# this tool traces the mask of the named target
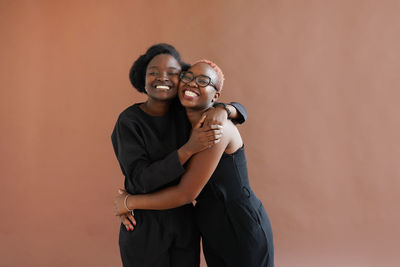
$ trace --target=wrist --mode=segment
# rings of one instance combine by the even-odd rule
[[[128,197],[129,196],[127,199],[127,207],[129,211],[130,212],[131,212],[135,209],[134,204],[134,200],[135,196],[134,195],[130,195],[129,193]]]
[[[129,198],[131,196],[128,194],[127,193],[124,199],[124,202],[125,210],[126,208],[128,212],[130,212],[134,209],[130,208]]]
[[[178,149],[177,153],[182,165],[195,153],[189,148],[189,145],[187,143],[182,146],[182,147]]]
[[[187,143],[182,146],[183,148],[183,152],[185,155],[186,156],[190,157],[195,153],[190,147]]]

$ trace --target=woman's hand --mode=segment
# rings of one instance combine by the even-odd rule
[[[115,198],[114,201],[114,213],[116,216],[120,216],[129,212],[130,212],[125,205],[125,198],[130,195],[124,190],[123,189],[119,189],[118,194]]]
[[[206,115],[206,119],[205,120],[204,125],[208,126],[213,125],[218,125],[222,126],[226,123],[228,119],[228,115],[226,110],[222,107],[220,106],[215,107],[217,108],[212,107],[207,110],[204,114]]]
[[[121,222],[123,223],[127,230],[128,231],[133,231],[134,227],[135,225],[136,227],[136,221],[133,215],[133,212],[130,212],[120,215]],[[118,190],[119,195],[124,196],[123,200],[121,201],[125,201],[125,198],[128,195],[126,191],[121,189]],[[119,203],[120,199],[118,196],[114,202],[114,210],[116,207],[116,203]],[[125,208],[125,206],[124,202],[122,202],[123,207]],[[118,202],[117,200],[118,197]]]
[[[125,226],[127,231],[133,231],[134,227],[135,225],[136,227],[136,221],[132,213],[130,212],[125,214],[124,214],[120,216],[121,221],[124,226]]]
[[[190,137],[188,141],[185,145],[188,150],[193,154],[197,153],[203,150],[211,147],[215,144],[219,142],[221,138],[223,133],[222,126],[215,124],[211,125],[207,125],[204,123],[206,119],[206,115],[204,114],[194,128],[192,129]]]

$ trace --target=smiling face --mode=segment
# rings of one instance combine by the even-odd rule
[[[146,70],[145,89],[147,94],[149,98],[160,101],[167,101],[172,99],[176,97],[179,80],[179,75],[181,71],[181,67],[177,60],[172,56],[168,54],[161,54],[154,57],[149,63]]]
[[[179,98],[183,106],[187,108],[204,110],[203,109],[208,109],[219,96],[221,94],[210,84],[204,87],[200,87],[195,81],[195,78],[191,82],[187,83],[181,81],[179,85]],[[192,73],[194,77],[201,76],[205,76],[210,77],[213,84],[216,84],[218,80],[218,75],[212,67],[205,63],[197,63],[191,67],[188,71]]]

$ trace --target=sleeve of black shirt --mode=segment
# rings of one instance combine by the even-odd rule
[[[240,124],[244,123],[247,119],[248,115],[246,108],[241,104],[237,102],[232,102],[229,104],[236,108],[237,112],[241,115],[235,120],[232,119],[232,122],[236,124]]]
[[[125,178],[125,189],[130,193],[148,193],[160,188],[171,182],[181,176],[185,171],[178,158],[177,150],[173,151],[165,157],[163,159],[151,162],[145,148],[145,137],[141,136],[140,129],[131,122],[119,118],[112,134],[112,142],[116,156],[118,160]]]

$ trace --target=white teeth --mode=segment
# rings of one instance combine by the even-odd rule
[[[163,89],[168,90],[171,88],[168,86],[164,86],[160,85],[155,87],[158,89]]]
[[[194,93],[194,92],[186,90],[185,93],[185,95],[192,97],[198,96]]]

